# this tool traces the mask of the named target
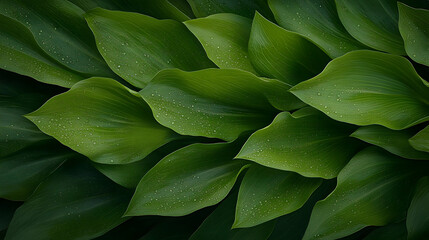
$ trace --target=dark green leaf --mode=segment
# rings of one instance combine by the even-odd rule
[[[173,69],[160,72],[140,93],[153,110],[156,120],[180,134],[218,138],[230,141],[234,140],[243,132],[260,128],[267,125],[278,111],[275,107],[279,109],[290,109],[303,105],[288,92],[288,86],[280,81],[259,78],[252,74],[238,69],[209,69],[193,72],[186,72]]]
[[[404,40],[405,49],[407,53],[410,58],[419,63],[429,66],[429,24],[428,26],[429,18],[429,10],[413,8],[399,2],[398,1],[399,15],[399,30]]]
[[[429,177],[424,177],[419,181],[410,206],[408,210],[406,225],[409,233],[408,240],[414,240],[425,239],[429,238],[429,217],[428,219],[429,213],[428,205],[429,201]]]
[[[249,55],[252,63],[255,68],[261,75],[278,79],[292,86],[302,81],[310,78],[320,73],[329,61],[329,57],[315,45],[296,33],[285,30],[266,19],[257,12],[253,21],[249,44]]]
[[[95,162],[111,164],[122,164],[134,162],[142,159],[154,150],[177,137],[177,135],[170,130],[161,126],[154,120],[150,109],[138,93],[126,88],[116,81],[105,78],[91,78],[78,83],[70,90],[51,99],[36,111],[26,116],[38,126],[45,133],[52,136],[65,145],[76,151],[85,155]]]
[[[364,238],[364,240],[406,240],[407,238],[407,231],[404,220],[402,222],[391,224],[377,229],[372,231],[369,235]]]
[[[378,124],[396,130],[404,129],[422,122],[429,120],[429,91],[428,84],[418,75],[410,62],[403,57],[372,51],[363,50],[351,52],[330,62],[323,72],[315,77],[299,84],[290,91],[306,103],[318,109],[335,120],[360,125]]]
[[[10,222],[12,218],[14,213],[16,210],[21,204],[20,202],[14,202],[1,199],[0,200],[0,232],[8,228]]]
[[[269,4],[279,25],[287,29],[298,33],[306,37],[317,45],[332,58],[338,57],[350,51],[366,48],[352,37],[346,30],[342,24],[338,16],[334,0],[268,0]]]
[[[422,151],[429,152],[429,126],[428,126],[422,130],[416,134],[416,135],[409,139],[409,142],[413,148],[419,151]]]
[[[335,0],[339,17],[343,25],[352,36],[364,44],[375,49],[396,54],[405,54],[404,44],[398,29],[398,15],[397,0],[361,0],[357,1],[353,0]]]
[[[257,165],[253,165],[247,172],[241,183],[237,203],[234,223],[233,228],[239,228],[252,227],[292,212],[302,207],[317,187],[321,184],[322,180],[314,178],[305,178],[298,174],[292,172],[282,171]]]
[[[125,221],[127,218],[121,218],[129,198],[129,193],[112,182],[99,173],[89,164],[78,159],[74,159],[65,164],[38,187],[36,191],[16,212],[11,222],[6,236],[6,240],[29,240],[62,239],[66,240],[70,239],[91,239],[101,235]]]
[[[240,172],[247,167],[246,163],[241,160],[233,160],[233,158],[238,151],[239,147],[239,142],[232,143],[202,144],[194,144],[173,152],[162,160],[146,174],[140,182],[131,201],[126,214],[127,216],[148,215],[177,216],[182,216],[211,205],[217,204],[227,195],[232,188]]]
[[[142,88],[154,77],[156,73],[163,69],[170,68],[178,68],[186,71],[190,71],[213,67],[215,66],[208,58],[199,42],[189,31],[183,24],[173,20],[160,20],[140,14],[129,12],[112,11],[100,9],[94,9],[87,13],[85,18],[94,34],[100,52],[112,70],[127,81],[137,87]]]
[[[266,0],[233,0],[235,1],[227,0],[187,0],[191,6],[192,9],[196,17],[205,17],[213,14],[220,13],[232,13],[240,15],[249,18],[253,18],[255,11],[259,11],[261,13],[265,16],[272,18],[272,14],[269,8]]]
[[[209,58],[220,68],[236,68],[251,72],[256,73],[248,57],[248,45],[251,27],[251,20],[247,18],[238,15],[226,13],[221,13],[202,18],[186,21],[185,24],[188,28],[199,40],[203,46]]]
[[[381,149],[375,147],[371,147],[362,151],[355,156],[339,174],[337,188],[326,199],[318,202],[313,210],[309,225],[305,234],[304,239],[337,239],[351,234],[367,226],[383,226],[404,219],[410,200],[410,194],[413,192],[411,186],[416,183],[421,172],[422,164],[397,157]]]
[[[349,125],[336,122],[332,120],[320,113],[312,109],[303,109],[296,112],[292,115],[286,112],[280,113],[274,120],[272,124],[262,129],[255,132],[247,141],[236,158],[247,159],[272,168],[296,172],[307,177],[311,177],[334,178],[356,152],[357,152],[361,145],[355,139],[349,138],[349,134],[352,133],[355,128]]]

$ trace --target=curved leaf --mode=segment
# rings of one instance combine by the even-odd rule
[[[76,151],[85,155],[95,162],[111,164],[121,164],[134,162],[140,160],[159,147],[178,137],[170,130],[161,126],[155,121],[149,108],[136,92],[130,90],[113,80],[104,78],[92,78],[80,82],[75,85],[67,92],[52,98],[36,111],[25,116],[35,124],[45,133],[52,136],[65,145]]]
[[[429,25],[427,24],[429,21],[429,10],[423,9],[418,9],[410,7],[402,3],[398,2],[399,14],[399,30],[404,42],[405,50],[410,58],[419,63],[429,66]]]
[[[234,210],[236,206],[237,192],[238,191],[234,191],[222,202],[218,205],[216,209],[207,218],[201,225],[197,230],[188,240],[239,240],[243,239],[250,240],[266,240],[270,235],[273,229],[275,221],[268,222],[255,227],[239,229],[231,229],[234,219]]]
[[[31,32],[34,39],[43,51],[58,62],[70,69],[80,73],[87,77],[90,76],[104,76],[109,77],[114,76],[97,50],[94,42],[94,38],[83,17],[84,11],[68,1],[60,0],[44,0],[42,5],[40,2],[29,0],[22,0],[18,1],[12,0],[4,0],[0,2],[0,14],[11,18],[21,23]],[[31,49],[26,49],[24,53],[31,53]],[[37,70],[38,65],[36,63],[32,66]],[[19,37],[18,42],[23,41]]]
[[[94,34],[100,52],[111,69],[117,74],[130,83],[137,87],[142,88],[154,77],[156,73],[163,69],[170,68],[177,68],[188,71],[214,67],[213,63],[208,58],[203,49],[198,41],[187,29],[183,24],[173,20],[160,20],[147,16],[135,13],[105,10],[97,8],[88,12],[85,17],[90,27]]]
[[[243,16],[248,18],[252,18],[256,11],[261,12],[263,15],[271,18],[272,14],[268,6],[266,0],[236,0],[232,1],[228,0],[187,0],[191,7],[194,13],[197,18],[204,17],[214,14],[219,13],[232,13]]]
[[[268,0],[270,7],[274,14],[275,18],[280,25],[286,29],[299,33],[315,43],[317,45],[332,58],[338,57],[350,51],[367,48],[354,39],[346,30],[338,17],[334,0],[291,0],[287,1],[281,0]]]
[[[429,238],[429,228],[428,230],[429,222],[429,217],[428,219],[429,211],[427,205],[429,201],[429,177],[425,177],[420,179],[416,188],[416,192],[415,192],[410,206],[408,210],[406,224],[408,231],[408,240],[416,240]]]
[[[249,55],[252,63],[255,68],[261,75],[278,79],[288,84],[293,85],[310,78],[320,73],[329,61],[329,57],[316,46],[298,34],[285,30],[266,19],[258,13],[256,13],[252,25],[249,43]]]
[[[282,171],[255,165],[247,171],[241,183],[237,203],[234,223],[232,228],[239,228],[252,227],[292,212],[302,207],[311,195],[321,183],[322,179],[306,178],[292,172]]]
[[[358,125],[365,125],[378,124],[396,130],[404,129],[425,121],[429,120],[429,91],[428,84],[418,75],[410,62],[402,57],[378,52],[362,50],[351,52],[330,62],[321,74],[294,87],[290,91],[306,103],[320,110],[330,117],[336,120]]]
[[[0,216],[0,234],[3,230],[7,229],[15,211],[21,204],[20,202],[14,202],[1,199],[0,200],[0,212],[2,213]]]
[[[394,154],[405,158],[414,159],[425,160],[429,160],[429,154],[421,151],[415,150],[410,144],[408,140],[410,138],[416,133],[416,129],[412,128],[401,130],[392,130],[381,126],[373,125],[371,126],[361,127],[351,134],[351,136],[366,142],[380,147]]]
[[[5,240],[23,240],[32,239],[36,240],[49,239],[91,239],[101,235],[128,219],[121,217],[128,201],[129,197],[129,193],[116,185],[95,170],[89,164],[78,159],[74,159],[64,165],[39,186],[35,193],[17,210],[11,222]]]
[[[367,226],[383,226],[400,220],[404,218],[409,203],[412,190],[411,186],[418,180],[422,166],[426,166],[397,157],[373,146],[362,151],[355,156],[339,174],[337,187],[326,199],[317,203],[313,210],[309,225],[305,234],[304,239],[337,239],[353,233]]]
[[[233,160],[234,155],[238,152],[238,143],[219,143],[217,144],[194,144],[176,151],[164,158],[147,173],[140,182],[132,199],[125,216],[150,215],[175,216],[182,216],[193,212],[202,208],[216,204],[226,197],[226,196],[232,188],[240,172],[247,167],[244,161],[238,160]]]
[[[378,240],[382,239],[397,240],[406,240],[407,238],[407,231],[404,220],[403,222],[396,223],[381,227],[376,229],[366,236],[363,240]]]
[[[153,111],[157,121],[181,134],[187,135],[200,136],[223,139],[229,141],[236,139],[243,132],[260,128],[267,125],[278,110],[274,108],[285,109],[295,108],[303,105],[288,92],[288,85],[276,80],[261,79],[250,73],[235,69],[209,69],[193,72],[186,72],[173,69],[160,72],[140,93]]]
[[[184,22],[187,27],[199,40],[203,46],[209,58],[220,68],[236,68],[251,72],[256,73],[248,57],[248,47],[251,25],[251,20],[247,18],[238,15],[226,13],[220,13],[203,18],[195,19]]]
[[[398,29],[398,17],[397,0],[362,0],[358,1],[350,0],[335,0],[339,17],[343,25],[352,36],[364,44],[370,47],[378,50],[400,55],[405,54],[404,44]]]
[[[334,178],[350,159],[360,149],[360,144],[354,139],[347,137],[355,128],[352,126],[336,122],[328,118],[322,114],[311,109],[303,109],[291,114],[284,112],[279,114],[270,125],[252,134],[236,157],[237,158],[250,160],[266,166],[278,169],[296,172],[307,177],[311,177]]]
[[[429,126],[428,126],[422,130],[415,135],[409,139],[409,142],[413,148],[419,151],[422,151],[429,152]]]

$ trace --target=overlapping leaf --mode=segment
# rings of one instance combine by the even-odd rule
[[[306,103],[318,109],[335,120],[360,125],[378,124],[396,130],[404,129],[422,122],[429,120],[429,91],[428,84],[418,75],[410,62],[403,57],[372,51],[363,50],[351,52],[330,62],[323,72],[317,76],[301,83],[292,88],[290,91]]]
[[[429,201],[429,177],[424,177],[419,181],[414,194],[412,201],[408,210],[406,224],[408,230],[409,236],[408,234],[408,239],[412,240],[425,239],[429,237],[429,230],[427,227],[429,223],[428,215],[429,213],[429,209],[427,208],[427,204]]]
[[[100,78],[92,78],[80,82],[67,92],[54,97],[47,102],[38,110],[26,116],[38,126],[45,133],[52,136],[65,145],[76,151],[85,155],[95,162],[108,164],[129,163],[140,160],[159,147],[176,138],[177,134],[168,129],[161,126],[154,120],[150,109],[137,93],[128,89],[112,79]]]
[[[255,11],[261,12],[264,16],[269,17],[273,16],[269,8],[266,0],[237,0],[233,1],[227,0],[187,0],[191,7],[196,17],[205,17],[213,14],[220,13],[232,13],[240,15],[251,19],[254,15]]]

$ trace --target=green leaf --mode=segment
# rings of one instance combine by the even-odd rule
[[[54,84],[65,87],[70,87],[75,83],[85,78],[79,74],[72,71],[66,67],[60,64],[45,53],[37,44],[31,32],[22,24],[10,18],[4,16],[0,14],[0,49],[3,54],[0,54],[0,68],[18,73],[22,75],[29,76],[37,80],[45,83]]]
[[[289,90],[306,103],[320,110],[330,117],[336,120],[358,125],[365,125],[378,124],[396,130],[404,129],[425,121],[429,120],[429,91],[428,84],[418,75],[410,62],[403,57],[372,51],[363,50],[351,52],[330,62],[323,72],[317,76],[301,83]]]
[[[52,98],[36,111],[25,116],[34,123],[45,133],[52,136],[65,145],[99,163],[116,164],[122,164],[134,162],[142,159],[154,150],[177,137],[177,135],[170,130],[161,126],[154,120],[150,109],[137,93],[126,88],[116,81],[105,78],[91,78],[75,84],[71,90]]]
[[[247,18],[238,15],[227,13],[221,13],[202,18],[191,20],[184,22],[187,27],[199,40],[203,46],[209,58],[220,68],[236,68],[251,72],[256,73],[248,57],[248,47],[251,25],[251,20]]]
[[[338,57],[350,51],[367,48],[354,39],[346,30],[342,24],[338,16],[334,0],[291,0],[287,1],[281,0],[268,0],[269,4],[279,25],[287,29],[298,33],[306,37],[317,45],[332,58]]]
[[[20,202],[15,202],[9,201],[2,199],[0,199],[0,213],[1,211],[0,218],[0,232],[8,228],[10,222],[12,218],[14,213],[16,210],[21,204]]]
[[[176,151],[164,158],[147,173],[140,182],[132,199],[125,216],[150,215],[175,216],[182,216],[193,212],[202,208],[216,204],[226,197],[226,196],[232,188],[240,172],[247,167],[244,161],[238,160],[233,160],[233,158],[238,151],[239,143],[236,142],[232,143],[204,144],[194,144]]]
[[[188,30],[183,24],[173,20],[160,20],[147,16],[136,13],[104,10],[99,8],[90,11],[85,16],[88,23],[95,36],[97,47],[111,69],[117,74],[130,83],[137,87],[142,88],[154,77],[156,73],[163,69],[170,68],[178,68],[186,71],[190,71],[213,67],[215,66],[208,58],[199,42]]]
[[[253,21],[249,44],[249,54],[251,61],[255,68],[261,75],[278,79],[292,86],[302,81],[310,78],[320,73],[329,61],[329,57],[316,46],[301,36],[293,32],[290,32],[280,27],[269,21],[257,12]]]
[[[391,240],[406,240],[407,238],[407,231],[404,220],[401,222],[392,224],[376,229],[369,234],[363,239],[366,240],[384,240],[382,239]]]
[[[428,214],[429,216],[429,209],[427,208],[429,200],[429,177],[425,177],[420,179],[417,186],[410,206],[407,215],[406,224],[408,231],[409,236],[408,237],[409,240],[414,240],[425,239],[429,238],[429,231],[428,227],[429,221]]]
[[[306,178],[292,172],[282,171],[257,165],[253,165],[247,172],[241,184],[238,197],[234,223],[233,228],[239,228],[252,227],[292,212],[302,207],[311,195],[317,189],[323,180],[312,178]]]
[[[60,0],[46,0],[42,3],[32,0],[4,0],[0,2],[0,13],[19,22],[32,33],[30,39],[34,39],[43,51],[57,62],[76,72],[84,75],[82,76],[103,76],[110,77],[114,75],[108,67],[97,50],[94,42],[94,38],[83,17],[84,11],[68,1]],[[34,49],[20,49],[20,42],[30,40],[25,40],[20,36],[13,44],[17,47],[13,53],[20,57],[20,50],[32,56]],[[33,71],[38,71],[39,65],[35,61],[31,66]],[[9,63],[11,65],[16,64],[18,59]],[[73,81],[68,77],[63,80]],[[39,78],[44,78],[42,74]],[[52,72],[53,75],[58,73]],[[67,86],[63,82],[63,86]]]
[[[371,147],[362,151],[355,156],[339,174],[337,187],[326,199],[317,203],[313,210],[309,225],[305,234],[304,239],[337,239],[351,234],[360,230],[367,226],[383,226],[403,219],[409,204],[410,196],[412,192],[411,186],[417,182],[421,169],[424,165],[397,157],[376,147]]]
[[[243,239],[250,240],[267,240],[274,228],[275,221],[271,221],[260,225],[255,227],[238,229],[231,229],[234,219],[234,212],[236,205],[237,191],[233,191],[223,202],[221,202],[213,212],[201,225],[198,229],[191,237],[189,240],[239,240]]]
[[[101,235],[125,221],[127,218],[121,218],[129,198],[129,192],[119,187],[92,168],[89,164],[78,159],[73,159],[73,161],[69,161],[39,186],[36,191],[16,212],[11,222],[6,236],[6,240],[24,240],[31,239],[35,240],[54,239],[91,239]]]
[[[312,109],[303,109],[292,114],[285,112],[279,114],[270,125],[252,134],[236,157],[237,158],[250,160],[265,166],[278,169],[296,172],[307,177],[311,177],[334,178],[354,154],[359,150],[360,146],[359,142],[349,137],[355,128],[346,124],[335,122],[322,114]]]
[[[209,69],[193,72],[186,72],[175,69],[161,71],[140,93],[151,108],[157,121],[181,134],[217,138],[232,141],[244,132],[257,129],[267,125],[278,111],[275,107],[279,109],[291,109],[299,107],[303,104],[287,91],[289,87],[281,81],[259,78],[252,74],[238,69]]]
[[[371,126],[361,127],[351,134],[351,136],[366,142],[380,147],[394,154],[405,158],[414,159],[425,160],[429,160],[429,155],[428,153],[416,150],[411,146],[408,140],[410,138],[416,133],[416,129],[412,128],[401,130],[392,130],[381,126],[373,125]]]
[[[423,9],[418,9],[410,7],[402,3],[398,2],[399,14],[399,30],[404,42],[405,50],[410,58],[419,63],[429,66],[429,25],[427,24],[429,21],[429,10]]]
[[[428,126],[422,130],[415,135],[409,139],[409,142],[413,148],[419,151],[422,151],[429,152],[429,126]]]
[[[401,55],[405,54],[403,41],[399,32],[398,25],[398,15],[397,0],[362,0],[358,1],[350,0],[335,0],[339,17],[344,26],[351,35],[362,43],[374,49]]]
[[[187,0],[191,7],[194,13],[197,18],[204,17],[218,13],[232,13],[243,16],[249,18],[253,18],[255,11],[257,11],[270,18],[272,18],[272,14],[269,8],[266,0],[237,0],[233,1],[227,0]]]

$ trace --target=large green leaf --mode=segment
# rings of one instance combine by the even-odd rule
[[[404,220],[401,222],[392,224],[378,228],[374,230],[365,237],[364,240],[406,240],[407,238],[407,231]]]
[[[428,219],[429,213],[428,205],[429,199],[429,177],[424,177],[419,181],[415,192],[410,206],[408,210],[406,224],[408,231],[409,236],[408,237],[409,240],[414,240],[425,239],[429,238],[429,217]]]
[[[359,139],[368,143],[381,147],[390,152],[399,156],[406,158],[412,159],[429,160],[429,154],[425,152],[419,151],[413,148],[408,141],[412,136],[416,134],[416,128],[410,128],[402,130],[393,130],[380,126],[373,125],[361,127],[351,134],[351,136]]]
[[[238,229],[231,229],[234,219],[234,211],[236,206],[237,196],[237,191],[233,191],[223,202],[218,205],[211,215],[205,220],[194,234],[193,234],[189,240],[240,240],[244,239],[249,240],[267,240],[273,230],[274,225],[276,221],[271,221],[260,225],[255,227]]]
[[[0,14],[14,19],[24,25],[31,33],[30,38],[35,40],[45,53],[61,64],[72,70],[88,76],[114,76],[99,53],[95,45],[94,38],[83,17],[84,11],[68,1],[60,0],[44,0],[42,4],[40,2],[31,0],[4,0],[0,2]],[[35,49],[26,48],[22,50],[17,46],[21,41],[28,41],[21,38],[15,40],[17,48],[13,53],[20,57],[22,53],[32,55]],[[38,71],[38,61],[33,64],[29,64],[33,71]],[[16,64],[14,60],[10,65]],[[59,74],[54,72],[53,74]]]
[[[76,84],[67,92],[52,98],[36,111],[25,116],[35,123],[45,133],[52,136],[65,145],[76,151],[85,155],[95,162],[113,164],[134,162],[142,159],[154,150],[177,137],[175,133],[168,129],[161,126],[154,120],[150,109],[137,93],[128,89],[112,79],[102,78],[90,78]]]
[[[251,20],[247,18],[238,15],[226,13],[221,13],[202,18],[186,21],[185,24],[188,28],[199,40],[203,46],[209,58],[220,68],[236,68],[256,73],[248,57],[248,45],[251,27]]]
[[[429,18],[429,10],[412,8],[404,4],[398,2],[399,14],[399,30],[404,42],[405,50],[410,58],[419,63],[429,66],[429,24],[428,26]]]
[[[177,68],[188,71],[214,67],[214,65],[208,58],[199,42],[183,24],[173,20],[159,20],[151,17],[136,13],[105,10],[99,8],[89,11],[85,16],[88,23],[95,36],[98,49],[112,70],[127,81],[137,87],[143,88],[154,76],[158,72],[163,69],[170,68]]]
[[[287,112],[280,113],[269,126],[255,132],[251,136],[247,141],[236,158],[247,159],[272,168],[296,172],[307,177],[311,177],[334,178],[350,159],[358,150],[361,147],[357,140],[349,138],[349,134],[355,129],[353,126],[336,122],[313,109],[301,109],[292,115]]]
[[[257,165],[253,165],[247,172],[241,183],[237,203],[234,223],[233,228],[237,228],[252,227],[292,212],[302,207],[311,195],[317,188],[323,180],[314,178],[306,178],[292,172],[282,171]]]
[[[186,72],[173,69],[160,72],[140,93],[150,106],[154,113],[156,119],[163,125],[168,127],[181,134],[217,138],[229,141],[236,139],[239,135],[246,131],[258,129],[267,125],[278,111],[276,108],[283,109],[293,109],[303,105],[287,91],[289,87],[281,81],[259,78],[252,74],[238,69],[209,69],[193,72]]]
[[[275,18],[280,25],[288,30],[296,32],[306,37],[316,44],[332,58],[338,57],[350,51],[365,48],[362,44],[355,40],[346,30],[342,24],[338,16],[334,0],[268,0],[270,7],[274,14]]]
[[[305,234],[304,239],[337,239],[351,234],[367,226],[383,226],[400,220],[404,218],[410,201],[410,196],[413,189],[409,187],[416,183],[421,172],[423,172],[422,167],[427,165],[419,164],[415,162],[397,157],[381,149],[374,147],[370,147],[357,154],[339,174],[337,187],[326,199],[317,203],[313,210],[309,225]]]
[[[248,166],[243,160],[233,160],[233,158],[238,151],[240,142],[232,143],[202,144],[194,144],[173,152],[158,163],[142,178],[131,201],[126,214],[127,216],[148,215],[177,216],[182,216],[193,212],[202,208],[216,204],[226,197],[226,196],[232,188],[240,172]]]
[[[196,17],[205,17],[213,14],[220,13],[232,13],[240,15],[248,18],[252,18],[257,10],[263,14],[263,15],[271,18],[272,14],[269,8],[266,0],[233,0],[235,1],[227,0],[187,0],[191,7]]]
[[[121,217],[125,209],[130,196],[129,192],[119,187],[97,171],[88,163],[78,159],[74,159],[65,164],[38,187],[36,191],[16,212],[11,222],[6,236],[6,240],[26,240],[31,239],[35,240],[56,239],[91,239],[101,235],[125,221],[127,219]]]
[[[409,142],[414,149],[421,151],[429,152],[429,126],[428,126],[422,130],[415,135],[411,138],[410,137]]]
[[[249,44],[249,56],[255,68],[261,75],[278,79],[291,85],[295,84],[312,77],[320,73],[329,61],[329,57],[315,45],[303,37],[293,32],[290,32],[280,27],[269,21],[257,12],[253,21]]]
[[[378,124],[396,130],[404,129],[422,122],[429,120],[429,91],[428,84],[418,75],[410,62],[403,57],[372,51],[363,50],[351,52],[330,62],[323,72],[314,78],[303,82],[292,88],[290,91],[306,103],[318,109],[335,120],[360,125]]]
[[[399,32],[398,25],[398,17],[397,0],[362,0],[358,1],[352,0],[335,0],[339,17],[343,25],[352,36],[364,44],[372,48],[379,50],[396,54],[405,54],[403,41]]]

